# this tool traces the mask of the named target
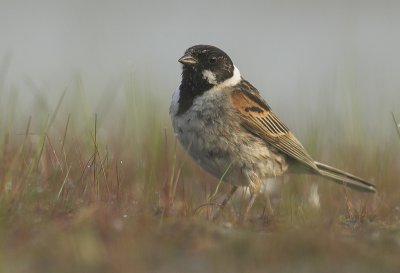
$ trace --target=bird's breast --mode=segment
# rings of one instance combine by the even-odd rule
[[[260,178],[269,177],[282,174],[286,168],[283,157],[271,151],[271,149],[266,143],[243,128],[230,103],[228,94],[222,91],[203,95],[195,99],[193,104],[190,109],[181,115],[171,114],[173,127],[176,134],[181,144],[198,163],[206,170],[218,178],[225,174],[226,180],[233,184],[244,185],[248,183],[245,173],[248,171],[253,171],[259,174]],[[176,107],[171,104],[171,113]]]

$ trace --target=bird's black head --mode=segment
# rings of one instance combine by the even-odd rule
[[[198,45],[188,48],[184,55],[178,61],[183,64],[182,79],[180,87],[179,106],[177,114],[179,115],[187,111],[193,103],[194,99],[216,86],[226,87],[234,85],[241,81],[241,76],[239,71],[233,64],[233,63],[227,54],[218,48],[210,45]]]
[[[188,48],[183,56],[178,61],[183,64],[183,76],[184,80],[191,80],[199,89],[205,88],[209,89],[211,87],[221,83],[233,76],[234,72],[234,66],[229,56],[223,51],[216,47],[208,45],[198,45]]]

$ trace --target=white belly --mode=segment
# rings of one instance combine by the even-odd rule
[[[176,91],[170,109],[174,131],[180,142],[199,165],[219,179],[223,176],[223,181],[238,185],[248,185],[255,176],[262,180],[272,177],[281,175],[286,171],[287,167],[285,156],[278,154],[262,140],[246,131],[241,125],[229,103],[226,102],[227,96],[221,91],[205,94],[201,97],[195,99],[191,108],[186,112],[176,117],[178,96]]]

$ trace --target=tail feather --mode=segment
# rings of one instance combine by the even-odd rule
[[[337,183],[346,185],[347,186],[359,191],[376,192],[375,185],[359,177],[355,176],[351,174],[335,168],[315,161],[315,165],[317,166],[319,174]]]

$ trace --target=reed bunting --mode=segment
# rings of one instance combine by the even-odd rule
[[[307,173],[321,176],[338,183],[360,191],[375,192],[375,186],[369,182],[351,174],[314,160],[286,125],[272,112],[270,107],[260,95],[259,91],[242,77],[238,69],[227,54],[218,48],[210,45],[198,45],[188,48],[183,56],[178,60],[182,65],[182,79],[179,88],[175,91],[170,108],[170,113],[174,130],[181,144],[199,165],[216,177],[234,186],[221,205],[221,210],[239,186],[249,186],[251,197],[244,213],[245,218],[260,190],[261,186],[268,178],[280,176],[286,173]]]

